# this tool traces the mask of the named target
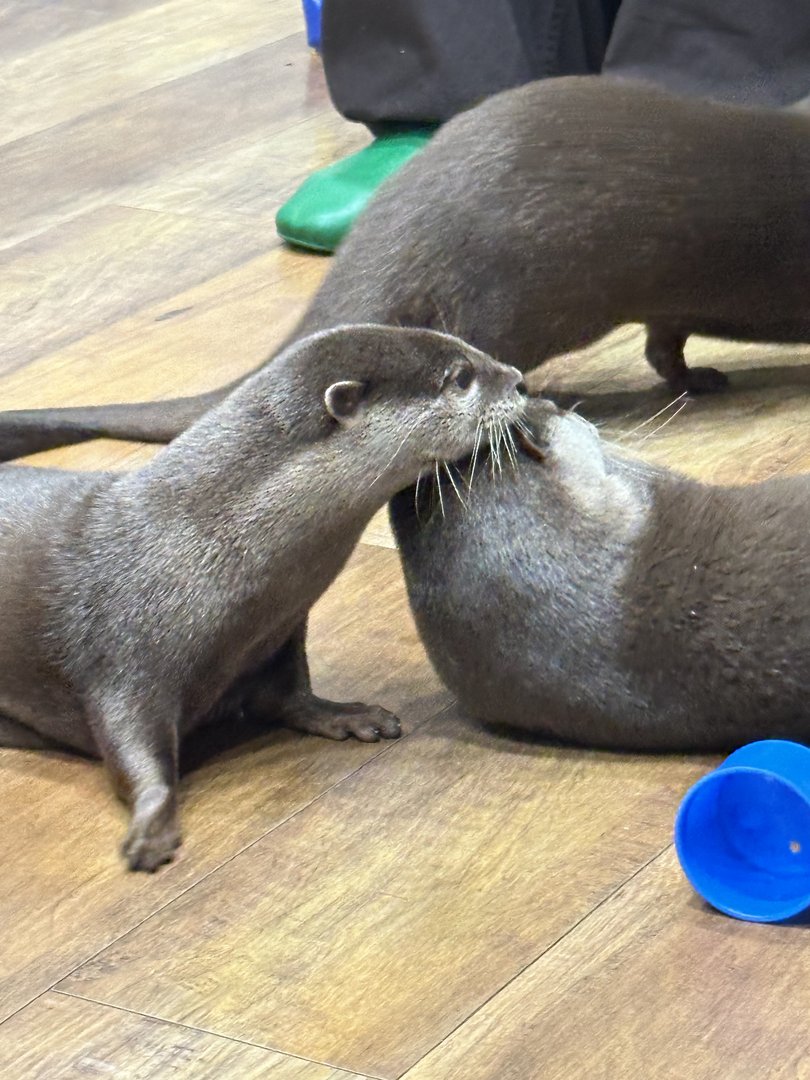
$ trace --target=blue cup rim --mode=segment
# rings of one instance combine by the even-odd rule
[[[694,889],[703,899],[720,912],[746,921],[768,923],[782,922],[799,916],[810,909],[810,871],[807,876],[808,884],[803,895],[785,904],[783,908],[767,914],[752,913],[722,902],[707,894],[706,890],[696,885],[694,871],[697,862],[688,856],[683,847],[682,836],[685,832],[685,819],[689,808],[700,791],[731,776],[749,774],[772,779],[793,793],[810,810],[810,799],[789,779],[772,769],[750,765],[730,765],[726,768],[722,764],[693,784],[683,797],[675,820],[674,839],[676,853],[683,872]]]

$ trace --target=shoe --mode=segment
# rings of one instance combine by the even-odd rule
[[[400,129],[377,137],[369,146],[311,175],[279,210],[275,218],[278,234],[290,244],[324,253],[333,253],[379,185],[426,145],[435,131],[436,127],[420,127],[409,130]]]

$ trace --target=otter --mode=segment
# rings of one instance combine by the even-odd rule
[[[519,373],[449,336],[430,331],[356,326],[316,334],[296,343],[140,470],[129,474],[81,473],[10,466],[0,469],[0,745],[31,748],[66,747],[104,759],[118,791],[131,806],[131,823],[122,849],[130,869],[151,871],[172,858],[180,838],[177,820],[177,743],[201,724],[228,721],[237,713],[333,738],[396,738],[399,720],[382,709],[320,700],[311,692],[304,643],[308,610],[338,574],[372,514],[425,469],[472,450],[490,425],[500,425],[518,416],[523,398]]]
[[[810,476],[779,478],[743,487],[710,486],[633,459],[600,439],[592,425],[542,399],[531,399],[525,412],[530,434],[499,469],[492,459],[478,469],[462,506],[446,480],[432,510],[427,485],[398,494],[391,503],[391,515],[418,630],[437,672],[471,717],[589,746],[648,751],[717,751],[762,738],[810,739],[810,538],[807,527]]]
[[[639,322],[647,325],[646,357],[676,393],[717,390],[728,381],[717,369],[688,369],[682,350],[690,333],[751,341],[810,342],[810,117],[804,108],[777,110],[678,98],[649,85],[584,76],[545,80],[502,92],[447,123],[426,147],[380,188],[338,251],[323,284],[289,340],[343,323],[366,322],[445,329],[525,372],[556,355],[588,345],[623,323]],[[160,442],[169,441],[237,384],[199,396],[139,405],[18,411],[0,414],[0,459],[100,436]]]

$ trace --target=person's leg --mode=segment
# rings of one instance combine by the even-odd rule
[[[333,105],[345,118],[369,124],[442,122],[486,96],[533,78],[532,59],[525,36],[522,4],[506,0],[388,0],[325,0],[323,11],[323,63]],[[539,0],[537,7],[550,13],[561,5],[560,0]]]
[[[365,123],[376,137],[369,147],[313,175],[277,213],[279,234],[292,243],[322,251],[333,251],[379,184],[427,143],[437,125],[495,92],[538,78],[599,70],[619,0],[383,0],[323,0],[322,51],[328,86],[335,108],[348,119]]]
[[[810,94],[810,5],[802,0],[623,0],[605,58],[604,71],[606,75],[638,78],[663,85],[674,92],[732,102],[782,106]]]

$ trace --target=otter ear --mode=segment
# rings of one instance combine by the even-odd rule
[[[331,384],[326,390],[324,396],[324,401],[327,412],[339,423],[347,424],[359,416],[361,411],[367,387],[364,383],[354,380],[346,380]]]

